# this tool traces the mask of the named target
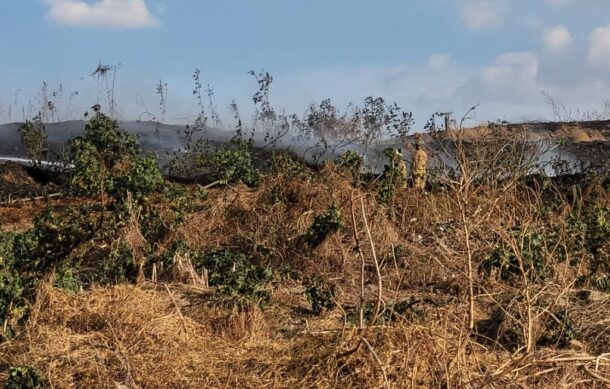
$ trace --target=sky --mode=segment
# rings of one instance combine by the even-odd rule
[[[202,82],[214,89],[214,102],[223,117],[230,117],[228,106],[234,98],[243,113],[252,111],[251,95],[256,91],[256,82],[247,71],[264,69],[274,76],[269,100],[276,107],[302,116],[309,104],[329,97],[340,107],[361,103],[366,96],[382,97],[413,113],[420,128],[434,111],[452,111],[458,118],[469,108],[478,104],[475,120],[549,120],[555,118],[547,97],[566,108],[558,113],[578,119],[595,112],[601,113],[610,97],[610,0],[210,0],[0,0],[0,30],[2,51],[0,57],[0,122],[17,121],[31,115],[41,105],[43,82],[47,85],[47,95],[54,96],[60,120],[77,119],[106,92],[91,74],[99,64],[117,66],[114,90],[118,116],[126,121],[145,117],[144,110],[161,117],[155,85],[161,80],[167,87],[165,122],[179,123],[192,120],[197,110],[192,75],[195,68],[200,68]]]

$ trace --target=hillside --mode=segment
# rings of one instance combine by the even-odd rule
[[[557,123],[519,123],[509,125],[516,131],[525,133],[530,142],[537,142],[548,140],[555,142],[561,141],[562,145],[557,150],[557,154],[567,160],[577,160],[585,164],[606,165],[610,151],[610,121],[589,121],[587,122]],[[143,152],[155,152],[163,159],[165,155],[185,148],[186,143],[183,125],[169,125],[152,122],[128,122],[120,123],[128,131],[139,136]],[[315,140],[304,141],[298,134],[289,133],[266,149],[257,157],[264,160],[270,150],[289,152],[306,161],[315,160]],[[50,150],[56,153],[61,153],[67,141],[81,134],[85,126],[85,121],[72,121],[46,124]],[[28,158],[19,138],[20,122],[0,125],[0,157]],[[204,137],[214,144],[227,144],[234,135],[233,131],[206,128],[204,132],[196,136]],[[371,165],[378,165],[377,159],[382,158],[383,149],[388,146],[404,149],[404,145],[399,142],[381,142],[367,150],[367,156]],[[488,131],[488,126],[464,129],[463,136],[467,141],[479,138]],[[322,160],[335,158],[347,150],[352,149],[364,152],[364,148],[354,144],[339,147]],[[423,135],[430,149],[439,150],[439,145],[431,136]],[[267,146],[263,134],[259,134],[254,146]],[[340,141],[329,139],[330,147]],[[407,148],[404,152],[407,157],[413,151]],[[416,135],[412,134],[408,139],[413,143]],[[262,166],[262,161],[257,163]]]

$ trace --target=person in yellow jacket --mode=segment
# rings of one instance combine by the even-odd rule
[[[400,177],[398,181],[398,186],[405,188],[407,185],[407,176],[408,174],[407,167],[402,154],[400,151],[395,149],[393,153],[393,161],[394,168],[396,168],[400,174]]]
[[[424,148],[424,142],[421,140],[417,140],[415,146],[415,152],[413,155],[412,164],[412,168],[413,186],[418,189],[425,190],[426,183],[427,163],[428,159],[428,155]]]

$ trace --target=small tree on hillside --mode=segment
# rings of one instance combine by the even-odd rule
[[[40,116],[36,116],[32,121],[28,120],[21,126],[19,130],[21,141],[31,162],[34,167],[39,168],[41,167],[43,159],[46,155],[47,151],[47,138],[48,138],[45,126],[41,121]]]

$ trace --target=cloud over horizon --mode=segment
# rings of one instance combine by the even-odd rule
[[[500,26],[503,22],[507,8],[507,4],[502,0],[469,0],[465,7],[463,9],[460,16],[462,22],[466,28],[472,31],[480,31],[492,29]]]
[[[610,25],[605,27],[599,27],[592,32],[589,37],[589,47],[587,59],[591,65],[597,68],[602,69],[606,68],[610,66]]]
[[[543,32],[543,41],[547,49],[553,52],[559,52],[563,50],[569,46],[572,42],[573,38],[571,33],[565,26],[561,25],[557,25],[557,26],[547,29]]]
[[[61,25],[75,27],[88,27],[122,29],[131,29],[150,28],[159,26],[159,22],[157,18],[151,14],[144,0],[99,0],[93,3],[87,2],[83,0],[44,0],[50,7],[47,16],[55,22]]]

